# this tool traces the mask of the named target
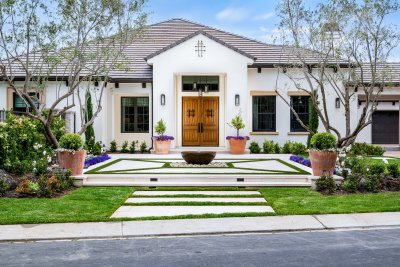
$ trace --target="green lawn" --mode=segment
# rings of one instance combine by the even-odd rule
[[[0,198],[0,224],[38,223],[74,222],[97,221],[107,221],[112,214],[132,193],[133,189],[129,187],[83,187],[75,190],[64,197],[51,199],[41,198]]]
[[[129,187],[82,187],[61,198],[54,199],[24,198],[13,199],[7,198],[0,198],[0,224],[39,223],[74,222],[97,221],[111,221],[110,216],[132,193],[134,189]],[[260,191],[267,200],[267,204],[272,206],[278,215],[311,214],[342,213],[400,211],[400,192],[387,193],[367,194],[338,195],[334,196],[324,196],[307,188],[261,188]],[[182,218],[225,217],[229,214],[223,214],[221,215],[187,216],[179,216]],[[257,214],[252,214],[230,214],[233,216],[249,216],[272,215],[263,213]],[[226,188],[226,190],[237,190],[237,188]],[[167,190],[175,190],[178,188],[168,188]],[[199,188],[191,188],[191,190],[199,190]],[[162,188],[158,188],[158,190],[166,190]]]

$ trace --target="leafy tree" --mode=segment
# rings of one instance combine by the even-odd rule
[[[277,82],[282,74],[292,82],[283,85],[305,92],[311,96],[311,100],[325,131],[334,133],[337,137],[337,144],[339,148],[351,145],[359,133],[372,122],[372,115],[376,109],[380,94],[384,87],[390,87],[395,73],[387,63],[394,48],[400,43],[400,34],[396,26],[387,22],[387,17],[399,13],[399,0],[329,0],[309,8],[305,4],[306,0],[282,0],[277,10],[277,14],[281,17],[280,27],[282,31],[282,44],[286,45],[282,52],[292,55],[287,61],[278,68]],[[276,92],[290,107],[298,122],[310,133],[314,133],[313,129],[304,124],[290,103],[283,95],[281,86],[277,84]],[[335,98],[339,99],[341,109],[334,115],[328,109]],[[351,105],[358,102],[357,98],[361,93],[365,99],[359,110],[355,110]],[[338,120],[333,120],[332,116],[338,117],[338,113],[343,116]],[[354,121],[354,112],[358,117]]]
[[[0,76],[17,95],[23,99],[28,108],[25,115],[37,120],[43,125],[45,137],[54,148],[58,148],[58,141],[50,126],[55,118],[61,116],[77,105],[84,106],[81,95],[93,86],[94,81],[98,82],[93,99],[94,108],[92,119],[85,121],[85,111],[81,108],[81,122],[79,134],[83,134],[92,123],[102,109],[102,103],[103,93],[112,70],[123,71],[129,69],[123,62],[134,60],[127,57],[125,52],[127,47],[136,39],[141,37],[146,20],[146,15],[143,11],[144,0],[57,0],[51,1],[51,8],[48,0],[2,0],[0,4],[0,51],[2,60],[0,62]],[[44,103],[40,96],[48,86],[50,81],[58,81],[56,89],[59,95],[53,103]],[[16,77],[24,77],[22,82],[17,81]],[[49,109],[46,115],[42,112],[45,108]]]

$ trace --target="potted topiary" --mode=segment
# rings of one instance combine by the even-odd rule
[[[67,133],[60,138],[59,144],[60,148],[58,150],[58,156],[59,166],[62,168],[71,170],[71,175],[74,176],[82,175],[86,156],[86,151],[82,149],[83,147],[83,141],[80,135],[72,133]]]
[[[155,132],[159,135],[157,136],[153,136],[153,141],[156,155],[157,154],[167,154],[169,153],[171,141],[174,140],[174,137],[163,134],[166,132],[166,126],[165,122],[161,119],[161,120],[157,122],[155,128]]]
[[[334,172],[336,162],[338,154],[336,147],[336,138],[333,134],[325,132],[317,133],[313,135],[310,141],[309,158],[310,156],[311,165],[314,176],[320,176],[325,175],[332,176]]]
[[[245,126],[243,122],[243,120],[240,114],[237,114],[231,121],[231,123],[228,123],[229,126],[237,130],[237,135],[235,136],[228,136],[225,138],[229,141],[230,151],[231,154],[243,154],[245,151],[246,143],[249,138],[248,136],[240,136],[239,134],[239,130],[245,128]]]

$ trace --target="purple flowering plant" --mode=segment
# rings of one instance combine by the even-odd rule
[[[242,118],[240,114],[240,113],[234,117],[228,125],[233,128],[236,129],[237,133],[237,135],[235,136],[228,136],[227,135],[226,140],[234,139],[239,140],[249,140],[249,137],[247,136],[240,136],[239,133],[240,130],[245,128],[245,126]]]
[[[90,158],[86,160],[85,160],[84,164],[84,168],[86,169],[94,165],[105,161],[111,158],[108,154],[104,154],[102,155]]]
[[[172,136],[164,135],[164,134],[166,131],[166,123],[165,123],[162,118],[161,120],[157,122],[155,128],[155,132],[159,135],[157,136],[153,136],[153,140],[160,141],[167,141],[174,140],[174,137]]]

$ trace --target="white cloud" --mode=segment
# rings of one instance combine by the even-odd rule
[[[216,18],[220,20],[233,21],[240,21],[244,19],[248,16],[248,10],[244,9],[246,8],[240,8],[228,7],[224,9],[217,13]]]
[[[266,20],[271,18],[275,16],[275,13],[273,12],[267,12],[269,13],[262,14],[255,17],[254,16],[254,20]]]

